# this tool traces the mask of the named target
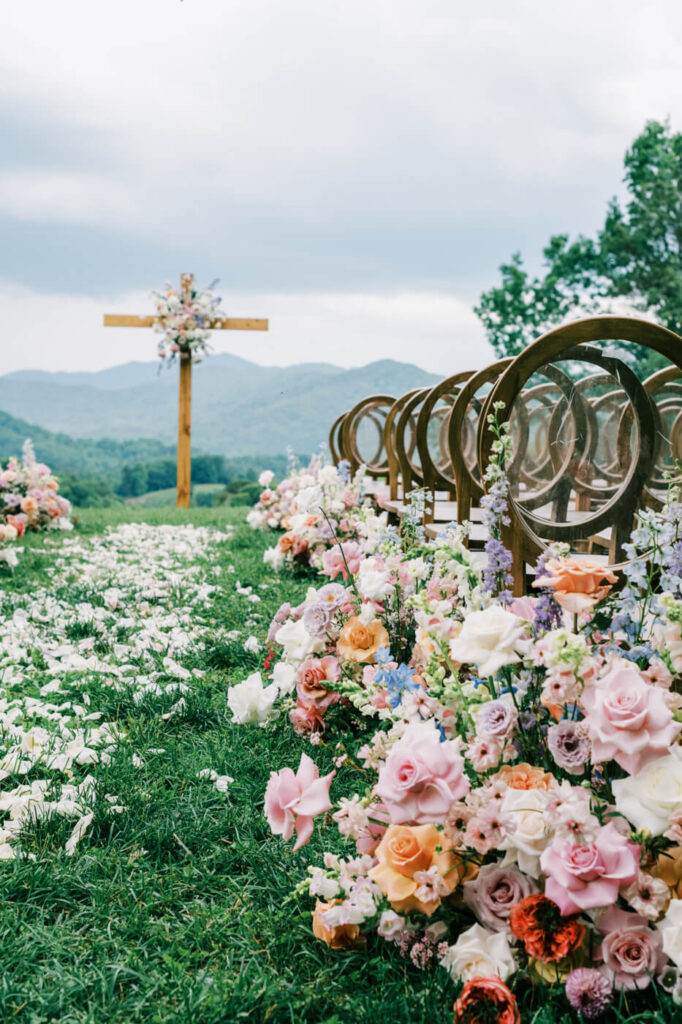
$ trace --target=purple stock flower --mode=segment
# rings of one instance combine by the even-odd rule
[[[600,971],[594,968],[577,968],[568,976],[565,987],[566,996],[572,1008],[581,1016],[587,1019],[594,1019],[601,1015],[609,1006],[613,997],[613,990],[610,982]]]
[[[565,720],[549,728],[547,736],[548,746],[557,765],[572,774],[580,774],[591,753],[591,744],[586,732],[585,726],[579,722]]]

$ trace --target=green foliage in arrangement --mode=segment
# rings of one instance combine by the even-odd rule
[[[669,124],[650,120],[624,157],[624,180],[627,196],[624,206],[615,198],[609,203],[603,226],[594,238],[579,236],[573,241],[568,234],[553,235],[543,251],[543,274],[534,277],[528,272],[518,251],[501,268],[502,283],[483,293],[475,310],[484,325],[490,343],[500,357],[517,354],[538,336],[564,320],[590,314],[618,311],[624,301],[633,312],[642,311],[677,333],[682,333],[682,134],[673,132]],[[636,368],[643,378],[659,368],[662,359],[656,353],[641,350]]]
[[[115,794],[125,809],[120,815],[99,814],[72,859],[58,851],[66,836],[60,819],[39,823],[24,840],[37,860],[0,861],[0,921],[4,981],[0,989],[0,1019],[18,1024],[275,1024],[450,1024],[457,987],[442,969],[421,972],[373,935],[366,950],[334,953],[310,935],[310,899],[290,896],[294,884],[326,849],[345,850],[332,822],[317,826],[311,843],[297,853],[271,834],[262,814],[263,794],[270,771],[298,763],[302,749],[311,754],[324,774],[333,768],[335,750],[322,744],[314,748],[291,731],[232,726],[226,704],[227,686],[261,667],[263,656],[245,652],[242,640],[225,640],[224,631],[243,630],[246,617],[257,615],[256,635],[263,642],[270,619],[282,600],[302,601],[311,577],[280,579],[262,565],[262,552],[272,538],[239,525],[234,538],[198,565],[209,583],[220,579],[223,592],[215,606],[215,639],[185,655],[183,665],[206,672],[193,683],[182,716],[163,721],[173,697],[149,697],[137,704],[105,683],[88,682],[90,705],[127,732],[130,743],[118,746],[106,771],[96,769],[102,793]],[[83,536],[129,521],[207,525],[243,524],[246,509],[142,510],[122,506],[108,511],[85,510],[79,528]],[[518,992],[523,1024],[578,1024],[579,1019],[545,988],[526,983]],[[61,536],[27,538],[24,558],[6,587],[28,592],[44,582],[43,569],[65,538]],[[667,1024],[677,1019],[671,1004],[651,1006],[644,994],[626,993],[602,1024]],[[225,795],[196,777],[207,766],[235,778]],[[357,781],[345,764],[334,783],[350,794]],[[252,586],[262,601],[257,606],[235,591],[235,581]],[[58,584],[56,594],[76,604],[80,595]],[[143,766],[133,764],[132,751],[143,754]]]

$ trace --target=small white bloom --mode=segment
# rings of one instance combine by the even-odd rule
[[[274,683],[265,688],[259,671],[251,675],[241,683],[229,688],[227,700],[235,723],[242,724],[264,723],[271,713],[278,694],[277,687]]]

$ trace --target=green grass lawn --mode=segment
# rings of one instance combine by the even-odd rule
[[[183,665],[206,672],[193,682],[183,715],[164,721],[169,697],[133,702],[105,688],[90,687],[92,706],[129,733],[106,768],[97,767],[101,791],[116,795],[125,809],[119,816],[101,812],[71,859],[61,849],[70,825],[60,819],[37,826],[25,843],[37,859],[0,862],[0,945],[3,963],[0,1020],[20,1024],[130,1022],[270,1022],[274,1024],[443,1024],[451,1019],[456,987],[442,969],[421,972],[400,958],[393,948],[372,936],[365,951],[333,953],[311,936],[309,899],[290,896],[308,863],[319,862],[322,849],[344,849],[334,825],[317,826],[311,844],[297,853],[271,834],[261,812],[268,773],[288,764],[296,768],[302,748],[310,752],[324,773],[332,769],[333,750],[297,739],[290,730],[232,726],[226,704],[227,686],[260,667],[261,657],[244,652],[242,640],[228,641],[218,633],[237,629],[264,638],[270,619],[282,600],[300,601],[310,580],[278,580],[262,564],[262,552],[272,538],[244,527],[244,509],[155,510],[127,508],[87,511],[80,516],[79,533],[85,537],[122,522],[237,524],[235,536],[201,563],[206,578],[221,585],[214,607],[215,636],[210,631],[205,647],[185,656]],[[65,537],[29,538],[20,567],[4,587],[26,593],[45,582],[45,571]],[[524,1024],[577,1020],[552,1009],[538,989],[525,997]],[[236,779],[225,795],[196,775],[206,767]],[[255,587],[260,605],[234,593],[234,581]],[[143,765],[134,768],[130,750],[148,752]],[[341,768],[336,785],[354,786]],[[670,1021],[663,1013],[637,1020]],[[626,1007],[611,1020],[626,1020]],[[67,581],[54,584],[68,594]],[[244,627],[255,613],[257,625]]]

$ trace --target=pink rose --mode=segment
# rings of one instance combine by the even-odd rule
[[[284,840],[289,840],[295,830],[297,835],[294,851],[306,844],[312,835],[314,817],[331,809],[329,797],[329,788],[336,771],[320,778],[317,765],[303,752],[296,775],[290,767],[281,768],[277,773],[271,772],[265,795],[265,815],[273,834],[282,836]]]
[[[340,695],[323,684],[336,683],[340,680],[340,667],[337,659],[331,655],[319,659],[311,658],[303,662],[296,673],[296,686],[298,703],[304,707],[314,707],[320,712],[324,711],[332,704],[338,701]]]
[[[662,950],[662,937],[660,932],[651,929],[646,918],[640,915],[623,911],[612,905],[600,918],[597,924],[598,930],[605,936],[597,950],[594,959],[603,961],[602,972],[618,990],[645,989],[650,983],[651,975],[655,975],[663,969],[667,959]]]
[[[618,832],[612,822],[600,828],[593,844],[584,846],[574,843],[571,838],[556,838],[543,852],[540,859],[542,869],[548,877],[545,886],[545,895],[558,905],[563,915],[569,915],[583,910],[608,906],[617,900],[620,889],[634,882],[638,877],[640,848]]]
[[[322,573],[331,579],[335,579],[340,574],[345,581],[349,573],[354,574],[358,572],[363,556],[361,546],[354,542],[347,542],[341,545],[336,544],[324,552],[322,559]]]
[[[666,703],[664,692],[658,687],[648,684],[634,664],[617,662],[605,676],[588,684],[584,689],[582,701],[586,717],[586,723],[592,743],[592,759],[596,764],[614,760],[631,775],[638,773],[647,764],[667,754],[681,729],[682,725],[674,722],[672,713]]]
[[[379,772],[379,779],[374,791],[382,800],[389,812],[391,824],[443,824],[452,803],[462,798],[469,790],[470,784],[463,772],[464,762],[455,743],[451,741],[441,742],[439,732],[433,720],[411,724],[390,752]]]

